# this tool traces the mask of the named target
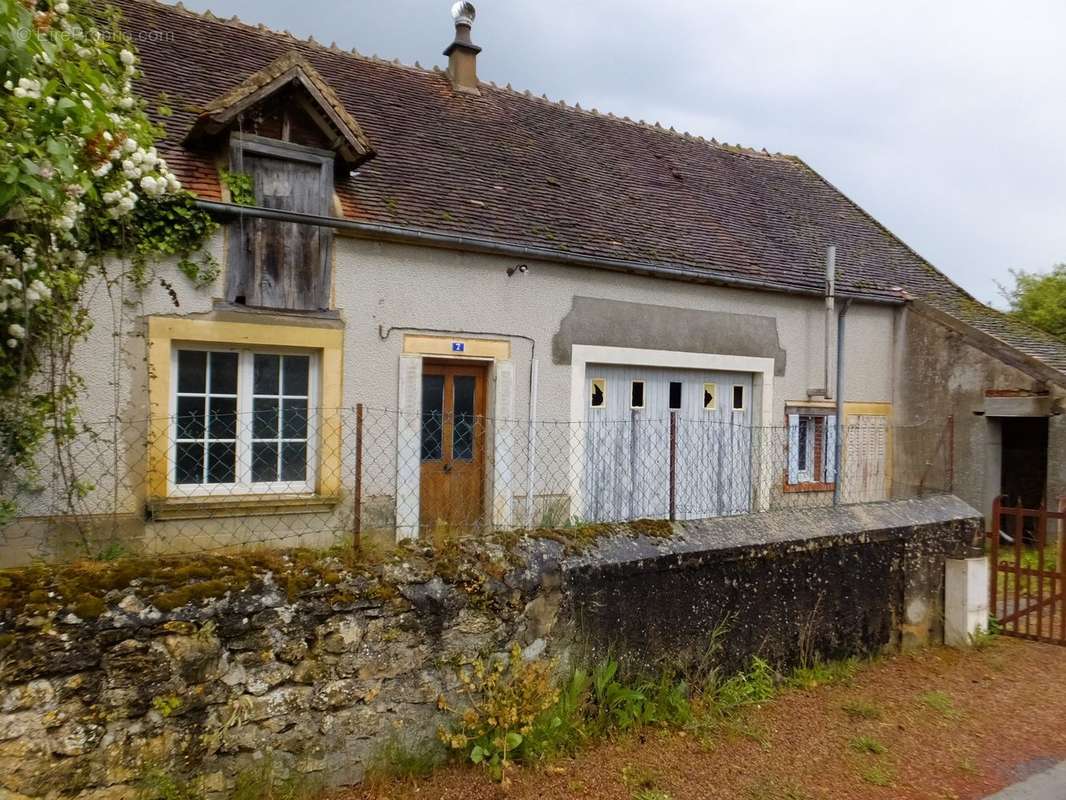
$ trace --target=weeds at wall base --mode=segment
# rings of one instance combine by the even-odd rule
[[[687,670],[676,665],[649,677],[625,671],[615,659],[605,658],[591,668],[575,667],[557,684],[546,680],[554,665],[522,662],[520,650],[515,649],[507,665],[474,662],[461,677],[470,703],[461,709],[444,706],[453,716],[452,727],[441,730],[441,738],[459,759],[486,768],[493,779],[507,783],[506,771],[515,765],[543,762],[573,752],[591,742],[648,727],[670,728],[691,731],[703,740],[721,732],[736,733],[767,747],[769,738],[763,731],[746,724],[743,711],[771,701],[780,687],[805,688],[851,680],[861,665],[857,659],[817,663],[783,679],[764,658],[754,657],[746,671],[724,678],[707,668],[708,658],[700,658]]]

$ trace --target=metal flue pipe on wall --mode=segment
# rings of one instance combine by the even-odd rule
[[[835,308],[835,283],[836,261],[836,248],[834,244],[827,247],[826,264],[826,280],[824,350],[824,392],[827,400],[833,398],[831,386],[831,369],[832,333]]]
[[[845,340],[846,322],[846,316],[851,304],[851,300],[845,300],[837,318],[836,390],[836,408],[834,454],[834,464],[835,468],[833,501],[834,505],[839,505],[841,498],[842,476],[843,472],[841,459],[842,451],[844,412]]]

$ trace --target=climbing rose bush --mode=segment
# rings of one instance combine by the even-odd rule
[[[147,117],[144,102],[134,95],[132,83],[138,75],[138,55],[119,30],[112,12],[70,1],[0,0],[0,289],[0,520],[13,509],[8,495],[18,467],[30,471],[39,442],[49,433],[60,438],[72,436],[76,429],[78,378],[70,367],[72,345],[87,333],[92,322],[81,301],[88,278],[99,275],[111,286],[125,280],[144,287],[148,256],[179,254],[184,265],[213,228],[210,219],[198,211],[153,144],[160,132]]]

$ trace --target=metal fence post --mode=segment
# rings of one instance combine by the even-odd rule
[[[676,411],[670,411],[669,445],[669,519],[671,522],[676,521],[676,474],[677,420]]]
[[[361,550],[362,511],[363,449],[364,407],[360,402],[356,408],[355,457],[355,473],[353,511],[353,549],[356,554]]]

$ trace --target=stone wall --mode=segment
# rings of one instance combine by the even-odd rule
[[[295,770],[327,784],[357,783],[376,750],[395,732],[411,740],[433,736],[444,720],[436,706],[441,695],[454,701],[455,666],[479,655],[502,654],[516,641],[528,659],[573,656],[572,641],[647,662],[705,647],[709,631],[726,620],[726,663],[738,665],[757,652],[783,665],[804,655],[843,656],[938,639],[944,553],[961,551],[981,532],[977,513],[952,497],[682,523],[642,522],[623,528],[541,532],[525,537],[411,546],[376,559],[345,560],[305,552],[269,553],[39,568],[0,573],[0,799],[76,796],[104,800],[133,796],[135,783],[150,768],[197,777],[209,794],[222,798],[240,773],[256,767],[267,754],[280,771]]]
[[[0,697],[0,798],[43,797],[62,793],[104,798],[133,797],[133,786],[147,770],[203,776],[208,791],[222,793],[267,753],[280,771],[297,770],[329,784],[358,783],[369,759],[392,731],[419,738],[436,734],[438,697],[455,689],[454,666],[475,656],[500,652],[517,639],[532,656],[544,651],[558,610],[558,542],[527,541],[517,557],[500,547],[470,546],[445,558],[425,547],[404,551],[371,568],[327,559],[307,568],[284,557],[271,564],[229,556],[139,565],[128,582],[119,567],[106,566],[85,577],[64,570],[25,578],[27,571],[4,574],[26,604],[8,597],[0,630],[3,658]],[[190,594],[187,587],[214,585]]]

